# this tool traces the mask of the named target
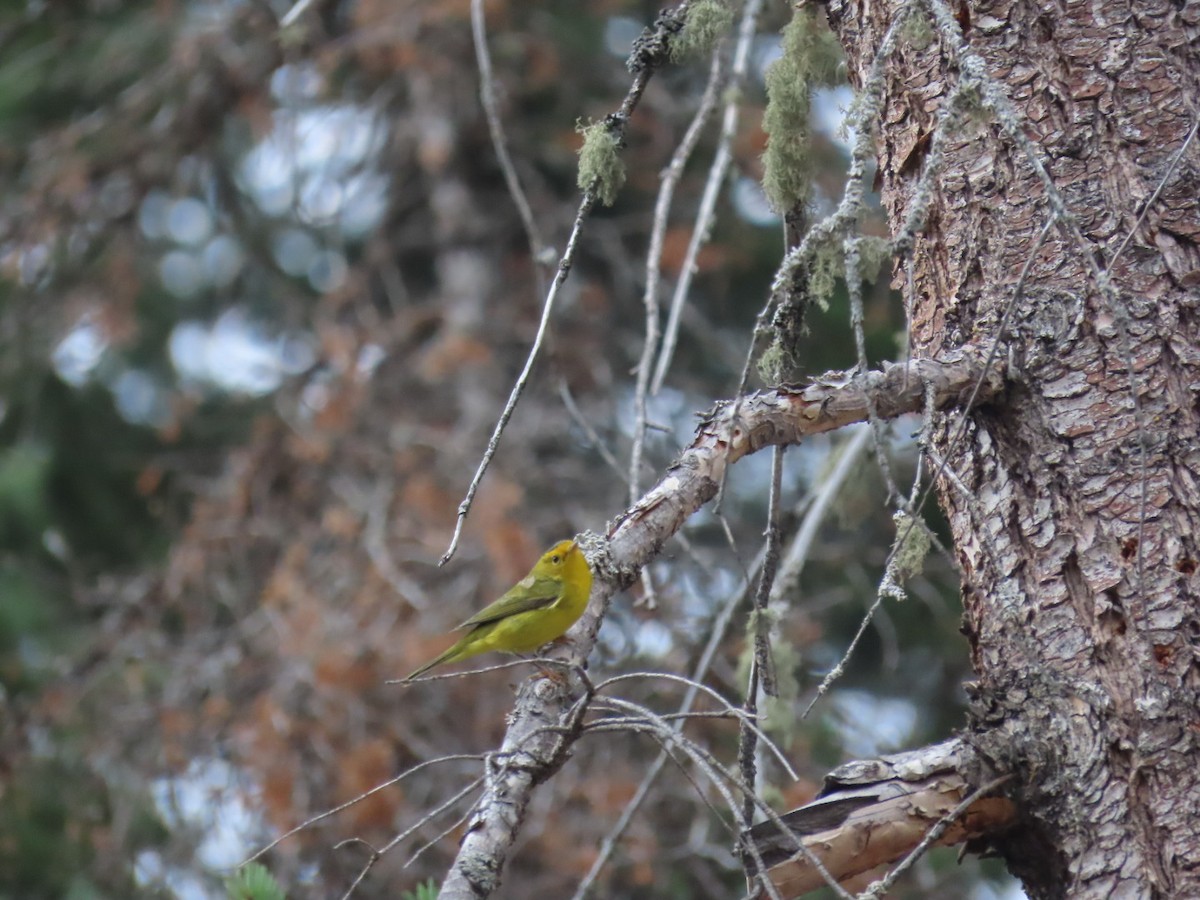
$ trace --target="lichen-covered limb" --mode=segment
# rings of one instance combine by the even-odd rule
[[[596,574],[589,609],[569,634],[574,641],[568,662],[581,667],[586,660],[612,596],[632,583],[684,521],[715,495],[726,467],[765,447],[796,444],[808,436],[867,420],[868,398],[881,419],[925,410],[927,389],[939,409],[962,407],[977,390],[976,403],[987,403],[1003,389],[1003,373],[997,365],[984,372],[988,348],[969,347],[941,360],[924,359],[860,374],[830,373],[806,385],[765,390],[719,404],[702,418],[695,438],[655,486],[611,523],[605,535],[587,534],[580,539]],[[566,758],[575,735],[568,721],[579,714],[583,690],[577,679],[532,678],[520,687],[501,750],[491,758],[485,790],[439,896],[453,900],[473,900],[489,896],[498,886],[509,848],[518,834],[532,789],[553,774]]]

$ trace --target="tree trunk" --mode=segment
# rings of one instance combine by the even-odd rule
[[[935,416],[928,442],[946,464],[938,488],[963,569],[964,626],[978,674],[969,744],[1020,778],[1021,823],[998,846],[1032,897],[1200,897],[1200,585],[1195,571],[1200,553],[1200,316],[1200,142],[1194,136],[1196,85],[1200,78],[1200,4],[1167,2],[971,3],[952,10],[928,0],[901,32],[899,48],[885,63],[885,101],[879,140],[882,196],[895,228],[902,228],[930,162],[943,152],[923,229],[895,273],[909,311],[914,355],[935,358],[967,343],[1000,340],[1011,384],[1001,405],[974,411],[961,426],[954,412]],[[907,6],[833,0],[827,11],[847,51],[852,80],[864,84],[885,31]],[[934,153],[928,140],[957,95],[958,104]]]

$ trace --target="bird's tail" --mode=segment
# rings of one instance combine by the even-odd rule
[[[419,667],[403,679],[403,682],[409,682],[419,677],[439,665],[457,659],[462,647],[460,641],[439,655]]]

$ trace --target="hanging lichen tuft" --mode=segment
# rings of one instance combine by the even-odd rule
[[[727,0],[698,0],[689,7],[684,27],[671,46],[671,59],[676,62],[708,54],[723,35],[729,32],[733,22],[733,12]]]

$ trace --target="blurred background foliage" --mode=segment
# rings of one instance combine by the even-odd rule
[[[278,23],[290,3],[78,0],[0,3],[0,683],[0,898],[221,897],[229,867],[276,835],[430,757],[491,750],[501,737],[515,672],[402,688],[385,685],[434,651],[438,635],[524,573],[541,546],[583,528],[600,529],[625,506],[626,487],[561,400],[564,385],[599,438],[622,460],[629,456],[635,366],[642,345],[644,261],[659,176],[695,109],[706,78],[706,59],[669,67],[653,79],[628,132],[628,182],[614,206],[594,214],[533,380],[475,504],[458,557],[439,570],[457,506],[536,328],[547,267],[533,259],[491,147],[479,100],[467,0],[319,0],[287,30]],[[952,570],[935,556],[911,585],[912,603],[884,606],[842,680],[806,722],[797,719],[823,674],[839,658],[871,602],[893,532],[882,482],[867,452],[837,499],[778,622],[778,651],[797,690],[770,720],[803,780],[766,772],[781,808],[809,799],[826,768],[855,755],[919,745],[956,727],[966,666]],[[657,9],[652,3],[487,0],[489,40],[513,156],[543,234],[561,249],[575,211],[576,123],[613,111],[629,83],[622,58]],[[781,224],[762,194],[764,80],[790,10],[773,4],[759,26],[730,176],[693,290],[668,385],[652,401],[645,485],[689,439],[696,413],[735,391],[751,328],[781,253]],[[725,506],[738,553],[708,511],[685,528],[702,566],[673,544],[651,568],[655,606],[634,593],[619,600],[592,663],[595,673],[689,670],[762,537],[769,463],[764,455],[737,467]],[[503,896],[569,896],[658,749],[643,738],[603,736],[583,743],[569,766],[538,794]],[[599,896],[724,897],[741,889],[729,833],[687,775],[668,767],[598,886]],[[475,776],[476,761],[432,767],[285,841],[264,860],[293,898],[340,895],[366,859],[354,836],[378,847]],[[421,829],[381,861],[355,896],[393,896],[443,872],[454,851],[453,831],[405,869],[409,855],[452,825],[461,807]],[[847,159],[839,114],[851,97],[845,86],[812,92],[813,212],[830,209]],[[808,374],[854,364],[846,296],[840,284],[827,311],[813,313],[801,356]],[[665,289],[677,278],[716,137],[711,125],[681,183],[663,251]],[[900,896],[991,896],[1002,889],[976,866],[934,853],[906,881]],[[790,531],[828,471],[839,436],[789,451],[784,475]],[[903,354],[903,311],[885,272],[866,292],[868,345],[873,361]],[[729,697],[739,698],[744,606],[708,680]],[[915,419],[889,429],[897,475],[912,477]],[[680,691],[649,678],[626,685],[631,697],[668,711]],[[703,722],[691,734],[731,760],[737,735],[727,723]]]

